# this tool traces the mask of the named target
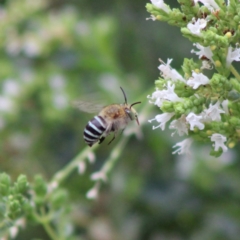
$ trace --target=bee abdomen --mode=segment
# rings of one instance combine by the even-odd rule
[[[86,143],[90,146],[91,146],[100,139],[101,135],[103,134],[106,129],[106,121],[100,116],[95,116],[94,118],[90,120],[84,130],[84,139]]]

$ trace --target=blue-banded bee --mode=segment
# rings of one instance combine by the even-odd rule
[[[127,104],[127,98],[124,90],[120,87],[123,93],[125,102],[122,104],[113,104],[106,106],[100,111],[98,115],[91,119],[86,126],[84,130],[83,136],[85,141],[90,147],[98,141],[100,145],[108,135],[113,131],[114,135],[109,144],[115,139],[118,130],[124,130],[127,125],[130,121],[135,120],[139,125],[137,112],[133,107],[133,105],[141,103],[142,102],[136,102],[131,105]],[[79,109],[83,110],[80,106]]]

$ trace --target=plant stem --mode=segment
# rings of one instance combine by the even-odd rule
[[[101,172],[104,172],[106,176],[111,170],[114,166],[119,157],[123,151],[123,150],[129,139],[129,136],[124,136],[126,137],[123,137],[111,152],[110,156],[109,157],[106,161],[102,168]]]
[[[97,148],[98,144],[96,144],[91,147],[91,148],[87,146],[87,147],[80,152],[72,161],[61,170],[56,173],[53,177],[50,184],[54,182],[56,182],[59,184],[68,177],[71,172],[76,168],[77,168],[80,162],[85,160],[90,152]]]
[[[37,221],[43,226],[46,232],[52,240],[61,240],[52,227],[51,227],[49,223],[49,219],[45,217],[45,212],[42,208],[41,210],[41,215],[40,215],[36,213],[34,213],[34,216]]]
[[[58,236],[56,234],[53,229],[48,222],[43,221],[42,223],[41,221],[42,225],[47,233],[51,238],[53,240],[60,240]]]
[[[240,83],[240,76],[237,70],[236,70],[231,64],[230,69],[232,73]]]

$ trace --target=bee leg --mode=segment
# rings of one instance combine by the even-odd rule
[[[116,137],[116,133],[118,132],[114,132],[114,135],[110,142],[109,141],[108,146]]]
[[[105,139],[105,137],[101,137],[99,140],[99,144],[101,144]]]
[[[109,145],[115,138],[115,133],[114,136],[108,144]]]
[[[123,132],[125,129],[126,128],[122,129],[121,134],[123,134]]]

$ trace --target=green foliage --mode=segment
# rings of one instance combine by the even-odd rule
[[[234,155],[224,155],[217,159],[210,158],[205,146],[200,145],[193,149],[194,154],[186,158],[171,154],[171,146],[177,137],[171,138],[167,132],[152,131],[151,125],[146,124],[154,115],[146,97],[153,88],[153,79],[157,79],[158,71],[156,64],[158,58],[166,59],[170,56],[174,58],[174,64],[180,64],[181,59],[189,47],[176,29],[146,21],[145,1],[98,1],[51,1],[7,0],[0,3],[0,167],[0,238],[21,240],[40,239],[74,240],[85,239],[124,239],[128,240],[163,239],[221,239],[237,240],[239,235],[239,211],[238,207],[240,174],[238,161],[234,161]],[[93,117],[79,111],[72,106],[72,102],[84,99],[96,101],[103,98],[106,104],[123,102],[120,86],[126,91],[129,102],[142,101],[138,107],[140,126],[130,125],[108,146],[107,142],[88,148],[81,137],[86,123]],[[223,132],[230,128],[233,133],[236,125],[239,136],[239,121],[235,113],[239,112],[239,103],[238,82],[234,76],[227,82],[227,70],[225,77],[221,77],[222,72],[216,73],[211,79],[211,86],[200,88],[198,98],[195,94],[195,90],[178,79],[175,88],[176,93],[189,100],[184,103],[173,104],[169,101],[164,102],[162,107],[164,111],[176,111],[180,117],[183,112],[201,112],[203,104],[210,105],[211,100],[207,94],[212,87],[218,96],[225,97],[227,92],[232,116],[227,124],[214,123],[204,132],[194,129],[198,134],[199,140],[209,138],[212,128]],[[181,1],[181,9],[176,8],[176,1],[169,2],[168,13],[149,4],[148,7],[157,14],[156,19],[161,19],[172,25],[184,28],[194,15],[203,16],[211,11],[200,4],[193,6],[191,1]],[[214,37],[223,47],[210,46],[214,54],[213,59],[220,62],[219,71],[224,71],[221,65],[224,61],[220,54],[226,54],[224,47],[230,37],[226,36]],[[201,71],[201,61],[185,58],[182,69],[185,78],[191,77],[192,71]],[[220,29],[210,28],[203,41],[211,41],[211,31],[219,34]],[[164,88],[165,80],[161,77],[154,82],[159,89]],[[230,17],[229,24],[234,27],[239,18],[237,14]],[[231,1],[231,11],[236,12],[237,1]],[[232,34],[231,41],[236,42],[238,37]],[[188,38],[199,38],[186,32]],[[228,144],[237,144],[237,138]],[[218,15],[211,20],[216,24]],[[221,154],[221,149],[213,154]]]
[[[182,19],[175,15],[176,9],[172,9],[163,2],[152,0],[153,5],[147,4],[146,8],[152,14],[150,19],[169,22],[170,20],[174,22],[176,26],[180,27],[184,37],[188,38],[199,51],[192,50],[191,52],[197,54],[201,60],[197,62],[192,59],[185,59],[182,68],[183,72],[183,76],[169,66],[172,60],[168,59],[167,63],[162,62],[159,68],[161,72],[161,78],[155,83],[156,87],[156,91],[149,97],[153,103],[159,107],[164,113],[155,117],[155,121],[160,122],[160,127],[164,130],[166,122],[171,120],[170,128],[175,129],[181,137],[184,134],[189,135],[197,141],[206,142],[213,142],[212,149],[210,154],[219,157],[222,153],[227,151],[227,146],[231,148],[237,143],[239,135],[237,130],[239,129],[238,123],[234,124],[232,120],[232,116],[239,118],[239,111],[232,111],[238,107],[238,85],[240,77],[237,71],[231,64],[235,61],[240,61],[239,36],[239,23],[230,17],[238,14],[237,10],[240,4],[230,1],[226,2],[224,1],[179,1],[180,5],[178,11],[182,13]],[[180,147],[179,153],[187,152],[186,144],[191,140],[187,140],[175,145]],[[228,79],[231,72],[235,78]],[[216,70],[209,73],[208,70]]]

